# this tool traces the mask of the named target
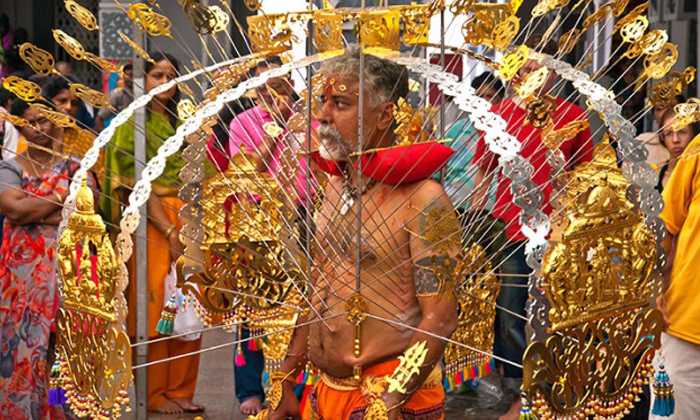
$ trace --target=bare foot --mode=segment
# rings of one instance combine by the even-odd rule
[[[178,405],[184,412],[191,413],[196,413],[204,411],[204,406],[199,405],[194,403],[191,399],[183,398],[173,398],[171,401]]]
[[[250,415],[255,415],[262,411],[262,404],[260,400],[256,397],[251,397],[243,402],[240,406],[240,410],[243,414]]]
[[[163,414],[180,414],[184,413],[183,408],[179,405],[171,400],[166,400],[161,406],[156,409],[150,411]]]
[[[499,420],[518,420],[519,418],[520,412],[522,405],[520,398],[515,398],[508,412],[503,415],[504,416],[499,417]]]

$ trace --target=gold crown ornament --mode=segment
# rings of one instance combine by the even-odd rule
[[[118,417],[122,405],[128,405],[129,399],[127,394],[132,378],[130,341],[123,329],[125,310],[124,298],[118,287],[118,271],[120,266],[101,217],[95,213],[93,194],[84,176],[76,197],[76,209],[70,216],[67,227],[60,238],[57,255],[63,287],[62,295],[63,301],[56,317],[58,378],[52,379],[53,385],[65,389],[67,401],[77,416],[104,419]]]
[[[632,407],[643,385],[652,374],[651,363],[655,349],[659,349],[663,320],[658,309],[645,310],[650,292],[650,277],[656,262],[657,245],[640,214],[627,199],[627,183],[616,163],[616,153],[608,143],[602,142],[594,151],[594,160],[577,168],[570,176],[567,192],[569,204],[565,209],[570,220],[560,243],[551,247],[543,258],[541,286],[551,307],[549,314],[551,336],[545,342],[533,341],[526,350],[523,360],[524,378],[522,388],[532,399],[532,413],[542,418],[553,419],[585,418],[591,414],[599,418],[621,418]]]
[[[569,179],[572,186],[569,190],[569,215],[570,223],[562,235],[562,242],[550,248],[543,260],[542,272],[544,289],[551,306],[549,317],[554,331],[641,307],[646,305],[649,292],[649,278],[656,262],[656,245],[653,235],[646,226],[641,215],[634,211],[626,196],[628,184],[617,165],[615,152],[609,144],[601,143],[594,152],[594,160],[577,168]]]

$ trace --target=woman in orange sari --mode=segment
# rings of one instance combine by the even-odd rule
[[[177,213],[184,204],[178,199],[179,173],[184,161],[177,154],[168,158],[163,174],[152,185],[153,189],[147,205],[148,213],[148,339],[161,337],[156,328],[164,303],[165,280],[173,262],[183,253],[183,246],[178,238],[180,226]],[[168,414],[203,411],[203,407],[193,403],[200,356],[196,355],[167,362],[158,363],[148,367],[148,410]],[[134,183],[134,129],[132,120],[117,128],[107,150],[105,162],[105,193],[103,197],[103,212],[113,223],[118,224],[120,205],[127,203],[129,192]],[[154,158],[163,142],[174,134],[178,125],[176,109],[180,94],[176,85],[171,89],[155,96],[147,106],[146,138],[147,160]],[[145,91],[149,91],[174,79],[177,74],[177,60],[166,54],[157,53],[151,56],[156,64],[146,63]],[[171,339],[148,344],[148,361],[153,362],[196,351],[201,348],[201,339],[193,341]],[[130,335],[135,336],[135,288],[132,283],[129,294],[129,309],[128,328]],[[133,273],[133,258],[130,265]]]

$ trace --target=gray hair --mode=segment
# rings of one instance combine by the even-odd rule
[[[383,59],[373,55],[365,54],[364,65],[364,80],[366,91],[373,93],[369,96],[370,106],[375,107],[383,103],[397,104],[399,98],[408,96],[408,73],[406,67],[389,60]],[[359,80],[360,70],[360,46],[353,44],[345,49],[344,55],[336,57],[325,62],[321,71],[327,75],[339,75]]]

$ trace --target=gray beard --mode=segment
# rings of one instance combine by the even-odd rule
[[[321,144],[319,148],[319,153],[321,157],[328,160],[341,161],[348,161],[347,153],[345,153],[338,142],[335,147],[329,147],[328,144],[331,140],[322,139]]]

